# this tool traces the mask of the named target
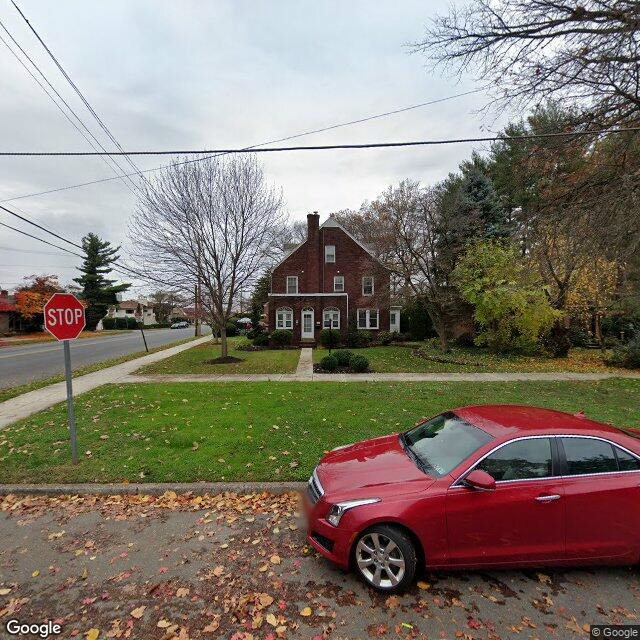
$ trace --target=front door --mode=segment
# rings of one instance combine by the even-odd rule
[[[559,477],[554,477],[552,467],[552,443],[550,438],[531,438],[511,442],[498,449],[474,467],[493,475],[497,488],[493,491],[479,491],[455,484],[448,490],[446,507],[449,555],[450,563],[474,566],[501,564],[541,563],[563,559],[565,544],[565,516],[563,500],[563,480]]]
[[[314,339],[314,309],[303,309],[301,319],[301,339]]]

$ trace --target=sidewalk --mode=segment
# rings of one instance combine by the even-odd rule
[[[200,339],[165,349],[157,352],[88,374],[73,379],[73,385],[74,397],[105,384],[122,382],[124,378],[142,366],[162,360],[209,340],[211,336],[206,336]],[[63,381],[46,387],[23,394],[0,403],[0,430],[12,423],[66,400],[66,383]]]
[[[299,361],[296,371],[296,376],[302,376],[309,377],[313,375],[313,349],[308,347],[304,347],[301,349]]]
[[[640,379],[640,374],[559,372],[536,372],[528,373],[506,372],[466,373],[374,373],[352,374],[300,373],[300,363],[295,374],[199,374],[127,375],[118,380],[119,383],[149,383],[216,382],[260,382],[264,381],[283,382],[448,382],[504,382],[527,381],[597,381],[618,378]]]

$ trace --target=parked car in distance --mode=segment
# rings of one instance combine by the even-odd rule
[[[174,322],[170,327],[172,329],[178,329],[187,328],[189,327],[189,323],[185,321]]]
[[[580,565],[591,564],[632,564],[640,561],[640,434],[589,420],[583,415],[524,406],[493,405],[459,408],[425,421],[405,433],[391,435],[335,449],[321,460],[309,481],[305,501],[308,520],[308,544],[344,569],[354,568],[369,585],[381,591],[392,592],[407,588],[420,568],[439,569]]]

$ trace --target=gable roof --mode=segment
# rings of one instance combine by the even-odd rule
[[[383,268],[388,269],[372,252],[370,248],[359,240],[354,236],[332,216],[329,216],[325,222],[320,225],[319,229],[328,228],[338,228],[343,232],[353,241],[359,246],[371,257],[379,263]]]

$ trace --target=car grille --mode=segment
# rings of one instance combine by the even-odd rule
[[[307,489],[307,493],[310,501],[312,505],[316,504],[324,494],[324,490],[318,478],[316,470],[315,469],[308,482]]]

